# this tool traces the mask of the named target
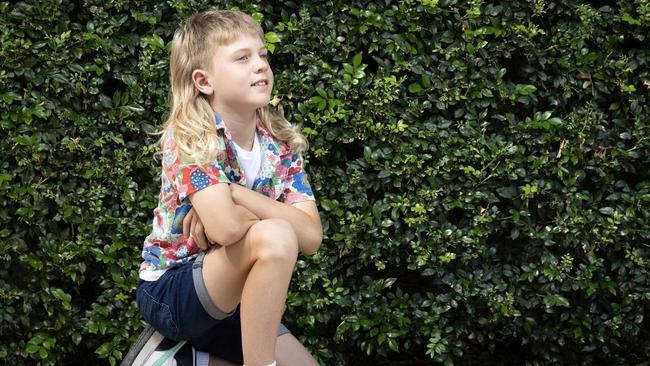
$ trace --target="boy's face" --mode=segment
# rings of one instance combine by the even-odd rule
[[[230,44],[216,47],[211,57],[209,69],[206,76],[212,88],[211,103],[214,110],[219,111],[226,109],[234,109],[242,112],[246,109],[254,109],[268,105],[273,85],[273,74],[267,59],[268,52],[261,39],[251,35],[242,35]]]

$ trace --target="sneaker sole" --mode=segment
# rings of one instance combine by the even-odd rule
[[[151,354],[155,351],[157,347],[162,341],[165,338],[151,326],[149,324],[140,334],[138,338],[125,357],[119,366],[138,366],[143,364]]]

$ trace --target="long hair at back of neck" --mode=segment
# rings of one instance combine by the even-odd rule
[[[216,46],[229,44],[242,35],[252,35],[264,39],[264,34],[260,25],[249,15],[236,11],[215,10],[199,13],[190,18],[176,31],[173,39],[170,62],[171,100],[170,114],[161,131],[161,145],[164,149],[166,139],[173,137],[180,155],[185,160],[204,166],[214,161],[218,153],[224,149],[217,135],[215,124],[215,114],[207,97],[196,89],[192,80],[192,72],[196,69],[204,69],[209,65],[210,57]],[[307,149],[307,141],[296,126],[291,125],[285,118],[267,105],[257,110],[257,115],[262,123],[276,139],[286,143],[296,152],[301,152]]]

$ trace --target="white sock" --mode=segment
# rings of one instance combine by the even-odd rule
[[[274,361],[270,364],[266,366],[276,366],[276,361]],[[241,365],[244,366],[246,365]]]
[[[200,351],[196,351],[196,366],[209,366],[209,353]]]

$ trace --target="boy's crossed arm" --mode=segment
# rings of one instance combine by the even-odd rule
[[[235,204],[240,205],[248,209],[260,219],[278,218],[283,219],[290,223],[294,230],[297,236],[300,249],[304,254],[314,254],[319,248],[322,241],[322,227],[317,207],[314,201],[305,201],[289,205],[270,198],[262,194],[237,184],[230,184],[231,196]]]
[[[192,233],[199,246],[204,249],[209,246],[202,233],[204,230],[208,240],[223,245],[229,245],[235,243],[242,238],[253,224],[262,219],[277,218],[283,219],[290,223],[295,231],[301,251],[306,254],[314,254],[320,246],[322,239],[322,228],[317,208],[314,201],[308,201],[287,205],[237,184],[217,184],[195,192],[189,197],[194,209],[189,211],[183,222],[183,231],[186,236]]]
[[[195,192],[189,196],[192,207],[183,221],[183,231],[187,238],[188,233],[194,237],[200,247],[204,249],[208,246],[204,237],[203,232],[208,241],[227,246],[235,243],[241,239],[252,225],[259,221],[258,217],[245,207],[234,203],[229,186],[231,184],[218,183]]]

